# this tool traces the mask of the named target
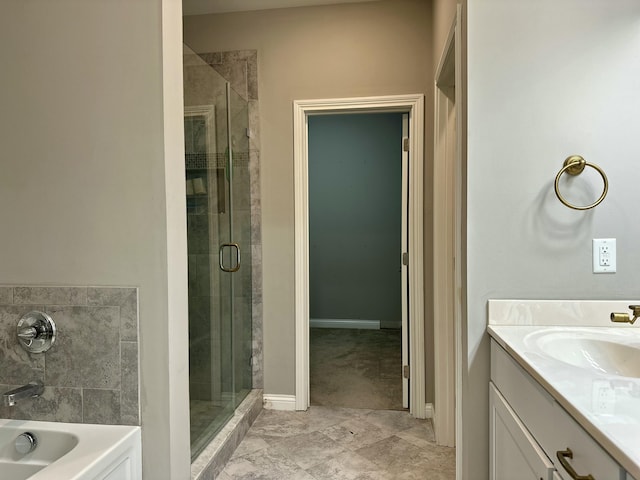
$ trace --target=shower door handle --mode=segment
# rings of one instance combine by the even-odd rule
[[[241,257],[240,246],[236,243],[225,243],[221,245],[219,251],[219,266],[222,271],[231,273],[236,272],[240,269],[241,263]],[[224,249],[228,247],[229,248],[234,248],[236,252],[236,263],[234,267],[225,267],[224,262]]]

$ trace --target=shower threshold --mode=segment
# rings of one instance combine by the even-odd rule
[[[234,452],[261,411],[263,406],[263,389],[253,389],[235,410],[234,414],[220,431],[193,461],[191,465],[191,480],[198,480],[216,478]]]

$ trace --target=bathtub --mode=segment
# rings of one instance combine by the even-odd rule
[[[141,436],[140,427],[80,424],[0,419],[0,479],[5,480],[82,480],[141,480]],[[19,437],[26,432],[36,439],[36,445],[30,453],[19,453],[15,441],[20,437],[23,449],[27,449],[30,444],[28,435]]]

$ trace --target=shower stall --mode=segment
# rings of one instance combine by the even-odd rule
[[[236,408],[252,389],[252,310],[251,205],[247,100],[221,75],[199,56],[184,46],[184,117],[188,259],[189,330],[190,372],[189,377],[191,451],[192,461],[204,449],[232,416]]]

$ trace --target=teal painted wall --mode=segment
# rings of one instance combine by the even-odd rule
[[[380,320],[382,327],[398,326],[401,319],[401,288],[400,265],[401,252],[402,136],[402,113],[381,113],[377,114],[349,114],[310,116],[309,121],[309,222],[310,244],[310,318]]]

